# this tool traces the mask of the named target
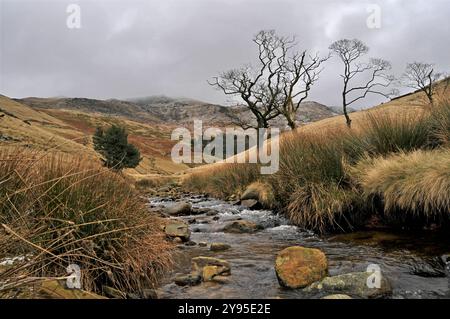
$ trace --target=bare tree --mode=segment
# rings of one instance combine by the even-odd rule
[[[258,128],[267,128],[271,120],[281,115],[285,117],[290,127],[295,128],[295,116],[302,101],[307,98],[312,85],[318,80],[321,64],[328,58],[321,58],[317,55],[309,56],[306,51],[300,52],[293,52],[296,45],[295,38],[278,36],[273,29],[268,31],[262,30],[254,37],[253,42],[258,46],[258,65],[255,69],[249,66],[224,72],[208,84],[216,87],[227,95],[239,96],[245,103],[248,108],[255,117]],[[240,126],[243,121],[238,121]]]
[[[420,62],[415,62],[411,63],[408,63],[405,71],[403,75],[403,81],[405,85],[416,90],[419,90],[425,93],[431,105],[434,103],[433,97],[435,92],[435,88],[434,84],[443,77],[443,73],[438,73],[434,71],[434,66],[431,64]]]
[[[330,45],[329,49],[338,55],[344,64],[344,72],[340,75],[343,80],[343,89],[342,94],[343,112],[345,116],[347,125],[350,129],[351,125],[351,120],[348,114],[348,106],[359,100],[363,99],[369,94],[376,94],[388,98],[396,92],[392,91],[386,94],[384,90],[390,86],[394,80],[393,76],[385,72],[391,69],[391,65],[387,60],[370,58],[369,62],[363,63],[359,62],[361,57],[368,53],[369,49],[363,42],[357,39],[343,39],[335,42]],[[363,84],[352,86],[352,83],[357,80]]]
[[[286,69],[289,71],[285,73],[283,81],[283,91],[281,100],[277,107],[277,108],[287,121],[291,129],[295,129],[296,125],[296,115],[302,103],[308,96],[312,86],[318,81],[320,72],[322,71],[321,66],[329,57],[321,58],[317,54],[314,56],[305,56],[308,54],[304,51],[294,55],[289,63],[286,64]]]

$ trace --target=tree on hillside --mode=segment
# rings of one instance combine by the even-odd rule
[[[412,63],[408,63],[405,71],[403,75],[403,83],[408,87],[424,92],[428,99],[431,105],[433,105],[434,101],[433,97],[435,92],[435,88],[434,84],[438,81],[443,77],[443,73],[439,73],[434,71],[434,66],[431,64],[420,62],[414,62]]]
[[[128,135],[124,127],[113,125],[105,131],[100,127],[97,128],[93,136],[94,149],[103,156],[103,162],[106,167],[119,171],[125,168],[134,168],[140,163],[141,159],[139,150],[132,144],[128,143]]]
[[[363,42],[357,39],[343,39],[335,42],[330,45],[329,49],[337,55],[343,63],[344,67],[344,72],[340,75],[343,80],[342,102],[343,110],[346,120],[347,126],[351,128],[351,120],[348,114],[348,106],[364,98],[369,94],[374,94],[388,98],[396,92],[392,91],[387,93],[383,92],[394,82],[394,77],[385,73],[391,69],[391,65],[387,60],[371,58],[368,62],[364,63],[360,62],[360,58],[367,54],[369,49]],[[361,84],[352,84],[357,81]]]
[[[285,117],[292,130],[296,126],[295,117],[301,102],[306,99],[312,86],[318,79],[321,64],[329,58],[321,58],[317,55],[311,56],[305,51],[300,52],[295,50],[296,43],[294,37],[285,37],[277,35],[274,30],[262,30],[254,37],[253,42],[258,46],[258,63],[256,67],[247,66],[222,73],[209,84],[222,91],[227,95],[240,97],[254,116],[257,128],[269,128],[269,121],[281,115]],[[245,128],[253,126],[240,121],[239,125]]]

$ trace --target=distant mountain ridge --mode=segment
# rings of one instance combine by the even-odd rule
[[[14,100],[33,108],[42,109],[62,109],[79,111],[91,113],[98,113],[106,115],[122,116],[133,120],[146,121],[152,123],[160,122],[160,118],[154,118],[150,114],[134,103],[115,99],[103,100],[84,98],[45,98],[27,97],[29,98],[15,99]]]
[[[14,100],[36,109],[59,109],[76,110],[91,113],[97,113],[115,116],[122,116],[132,120],[150,123],[161,123],[187,125],[193,122],[194,119],[202,120],[209,125],[223,126],[233,124],[238,116],[241,122],[250,122],[253,118],[251,112],[244,106],[224,106],[205,102],[187,98],[175,98],[159,95],[125,100],[111,99],[107,100],[103,100],[84,98],[40,98],[32,97]],[[297,114],[297,123],[302,124],[311,122],[341,114],[335,109],[313,101],[302,103]],[[270,121],[272,125],[277,127],[286,128],[286,123],[282,117]]]

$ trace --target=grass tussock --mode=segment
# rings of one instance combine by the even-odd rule
[[[354,226],[359,223],[361,211],[357,208],[361,207],[359,193],[342,187],[338,184],[334,183],[324,184],[314,183],[310,183],[303,186],[299,186],[290,196],[288,205],[286,210],[288,218],[294,223],[308,229],[313,229],[320,232],[332,230],[337,231],[345,231],[354,229]]]
[[[429,125],[430,125],[431,137],[430,136],[432,146],[441,146],[450,147],[450,99],[449,99],[442,102],[430,110]]]
[[[25,277],[67,277],[66,267],[71,264],[78,264],[82,273],[82,289],[101,293],[103,284],[113,287],[125,292],[138,292],[155,285],[161,275],[171,264],[170,247],[159,230],[159,222],[149,214],[144,203],[121,175],[107,170],[86,159],[58,155],[34,153],[16,149],[1,149],[0,157],[0,256],[29,256],[25,260],[0,274],[0,283],[7,279],[10,284],[2,287],[4,290]]]
[[[362,189],[366,198],[380,197],[384,204],[384,213],[388,216],[398,219],[405,219],[409,216],[437,220],[448,217],[450,210],[450,150],[425,151],[421,150],[410,153],[401,153],[385,157],[368,158],[359,162],[352,170],[352,175]]]
[[[353,163],[367,155],[371,156],[384,155],[401,151],[412,151],[427,147],[429,143],[430,130],[429,115],[424,113],[416,114],[400,114],[384,113],[380,111],[374,111],[368,113],[365,118],[357,129],[344,132],[343,145],[346,157]]]
[[[305,134],[301,132],[294,132],[284,139],[280,147],[280,168],[279,172],[268,178],[274,188],[277,200],[280,204],[281,208],[293,223],[302,227],[322,232],[333,230],[347,230],[352,229],[354,225],[359,223],[354,212],[361,206],[358,193],[354,191],[347,177],[342,138],[343,132],[329,130],[321,133],[311,134]]]

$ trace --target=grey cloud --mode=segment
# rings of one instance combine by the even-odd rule
[[[332,41],[345,37],[362,39],[371,47],[370,55],[385,58],[392,62],[395,73],[400,74],[408,61],[421,60],[433,62],[442,70],[448,71],[449,66],[450,0],[396,0],[374,1],[346,0],[339,1],[329,0],[234,0],[102,1],[43,1],[0,0],[0,26],[1,30],[0,57],[0,93],[13,97],[34,96],[81,96],[97,98],[124,98],[157,94],[190,97],[223,104],[229,103],[228,99],[210,87],[206,81],[221,71],[255,61],[255,48],[250,40],[259,29],[276,29],[280,34],[296,34],[301,48],[328,53],[328,46]],[[339,79],[340,65],[338,59],[330,59],[320,81],[313,89],[311,99],[330,105],[339,105],[340,84]],[[66,28],[66,6],[77,2],[81,7],[82,29],[75,30]],[[367,29],[367,4],[378,3],[382,10],[382,29]],[[369,105],[381,101],[372,97],[360,106]]]

